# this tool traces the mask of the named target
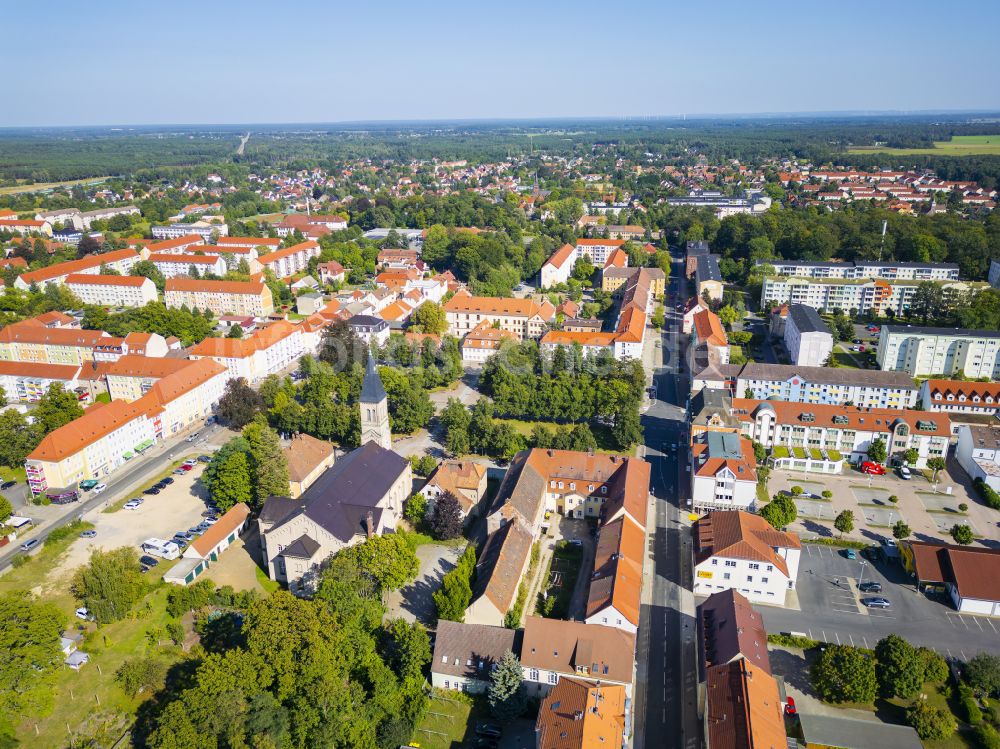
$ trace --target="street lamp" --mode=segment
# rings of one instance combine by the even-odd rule
[[[864,571],[865,566],[867,565],[867,561],[861,558],[860,563],[861,569],[861,573],[858,580],[858,584],[859,588],[863,581]]]

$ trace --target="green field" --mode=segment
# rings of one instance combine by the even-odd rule
[[[848,149],[849,153],[859,154],[866,153],[883,153],[893,155],[930,155],[951,156],[1000,155],[1000,135],[971,135],[967,136],[953,136],[950,141],[935,142],[934,148],[916,148],[854,147]]]

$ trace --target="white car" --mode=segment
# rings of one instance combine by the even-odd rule
[[[94,617],[93,616],[86,607],[79,607],[75,612],[75,616],[80,619],[87,621],[92,621]]]
[[[195,441],[199,436],[199,433],[195,433],[186,438],[186,442],[191,443]]]
[[[99,494],[107,489],[107,484],[101,483],[93,487],[92,492],[95,495]]]
[[[904,465],[899,467],[899,474],[901,478],[905,480],[909,480],[912,476],[910,469]]]
[[[143,500],[139,499],[133,499],[125,503],[122,509],[131,510],[135,510],[139,508],[143,504]]]

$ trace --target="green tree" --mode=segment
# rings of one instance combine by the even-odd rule
[[[849,510],[844,510],[836,516],[834,523],[835,529],[839,531],[842,535],[851,532],[855,526],[855,517],[853,511]]]
[[[965,524],[954,524],[950,530],[950,534],[956,543],[962,545],[970,545],[974,540],[974,536],[971,527]]]
[[[147,260],[140,260],[134,264],[130,273],[134,276],[141,276],[152,280],[159,291],[162,292],[165,286],[165,278],[161,271],[151,262]]]
[[[780,494],[776,496],[762,508],[759,513],[773,528],[780,529],[786,527],[795,521],[797,517],[797,507],[792,497]]]
[[[467,408],[456,398],[449,398],[446,406],[439,418],[446,430],[445,444],[450,454],[458,456],[466,454],[471,450],[469,430],[471,423],[471,416]]]
[[[394,671],[404,679],[413,681],[423,684],[423,669],[431,660],[432,655],[429,637],[426,629],[418,622],[411,623],[402,618],[397,618],[388,622],[385,627],[389,641],[388,654],[390,663]]]
[[[923,702],[919,701],[907,710],[907,721],[914,729],[919,737],[925,741],[931,741],[944,740],[953,734],[957,729],[957,724],[954,718],[950,713],[938,708],[932,707]]]
[[[898,540],[904,540],[912,535],[912,531],[909,525],[902,520],[898,520],[893,526],[892,529],[893,537]]]
[[[241,429],[251,422],[257,414],[263,411],[264,405],[263,399],[257,391],[250,387],[245,378],[241,377],[229,380],[226,384],[224,392],[217,406],[216,412],[220,421],[234,429]]]
[[[230,326],[230,327],[226,336],[227,338],[232,339],[242,339],[244,335],[244,331],[242,327],[238,324],[234,324]]]
[[[919,451],[915,448],[909,448],[903,453],[903,457],[906,463],[912,466],[916,464],[919,459]]]
[[[874,659],[860,649],[844,645],[827,645],[811,669],[811,681],[819,696],[827,702],[846,702],[869,703],[875,699],[877,688],[876,672]]]
[[[932,483],[936,482],[938,474],[940,471],[945,469],[946,465],[945,459],[940,457],[934,457],[927,460],[927,467],[933,471],[932,479]]]
[[[867,453],[868,457],[874,462],[880,464],[884,464],[887,458],[887,449],[885,439],[881,437],[871,440]]]
[[[923,663],[924,675],[924,681],[932,683],[942,683],[947,680],[949,672],[947,662],[939,654],[927,647],[918,647],[917,654]]]
[[[404,512],[404,516],[414,524],[421,522],[424,518],[427,512],[428,502],[425,496],[421,493],[416,493],[407,500]]]
[[[969,660],[964,670],[963,677],[968,684],[982,695],[993,696],[1000,694],[1000,656],[985,652],[978,654]]]
[[[158,690],[163,685],[167,670],[167,664],[160,659],[149,657],[133,657],[125,660],[115,673],[115,680],[126,694],[133,697],[141,692],[145,691],[152,693]]]
[[[76,598],[88,608],[98,623],[106,623],[120,620],[126,616],[145,593],[146,588],[135,548],[122,547],[106,552],[97,548],[92,552],[89,563],[78,570],[74,576],[71,588]]]
[[[895,696],[909,699],[917,694],[924,682],[924,662],[914,647],[898,635],[892,634],[880,640],[875,646],[875,654],[878,665],[877,674],[881,693],[888,698]]]
[[[83,410],[75,393],[65,390],[61,383],[57,382],[51,385],[46,393],[41,397],[32,413],[35,425],[45,435],[83,415]]]
[[[760,443],[755,440],[752,443],[755,458],[755,462],[759,465],[765,462],[767,454],[766,448]]]
[[[1,494],[0,497],[0,526],[3,526],[6,521],[10,518],[13,513],[13,508],[9,500]]]
[[[461,505],[455,494],[449,490],[442,493],[435,501],[430,523],[433,536],[439,540],[448,540],[460,537],[464,524]]]
[[[260,506],[269,496],[287,496],[289,492],[289,481],[287,459],[282,449],[276,432],[268,426],[262,416],[258,415],[254,421],[246,425],[242,434],[249,446],[250,467],[253,473],[256,506]]]
[[[355,561],[358,567],[370,573],[383,591],[393,591],[399,589],[408,582],[414,579],[419,569],[419,563],[414,550],[409,541],[404,535],[396,534],[374,536],[357,545],[342,550],[334,556],[344,556]]]
[[[414,310],[411,316],[411,327],[420,332],[439,335],[447,331],[447,319],[443,308],[440,304],[430,301],[426,301]]]
[[[615,415],[614,421],[612,425],[612,435],[618,448],[626,451],[643,440],[643,430],[639,413],[636,407],[627,407]]]
[[[472,593],[471,586],[476,564],[476,548],[470,543],[454,568],[443,577],[441,588],[432,595],[436,606],[438,619],[462,622],[464,618],[464,614],[471,601]]]
[[[0,463],[9,467],[19,467],[23,465],[26,458],[38,444],[40,438],[38,429],[33,425],[29,424],[25,416],[14,409],[8,409],[0,412]]]
[[[523,672],[519,661],[512,651],[508,650],[501,658],[492,673],[490,685],[488,691],[488,699],[492,714],[496,719],[507,722],[518,718],[524,711],[527,705],[527,697],[523,682]]]
[[[244,452],[232,452],[219,467],[211,486],[211,496],[213,500],[223,512],[241,502],[251,505],[254,503],[254,496],[250,465],[248,454]]]
[[[52,689],[63,659],[60,647],[60,633],[65,623],[64,617],[53,604],[35,600],[26,593],[17,592],[0,595],[0,651],[4,654],[0,661],[0,738],[5,733],[12,733],[16,718],[39,717],[49,714],[53,705]]]
[[[728,327],[730,327],[741,318],[736,309],[732,306],[727,304],[720,308],[718,312],[718,316],[721,322]]]

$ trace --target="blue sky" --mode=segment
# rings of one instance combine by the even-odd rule
[[[816,1],[644,0],[609,2],[431,0],[342,2],[230,0],[52,0],[4,3],[3,26],[24,31],[3,34],[4,107],[0,108],[0,126],[96,124],[319,122],[362,120],[546,117],[833,111],[1000,109],[1000,80],[994,54],[1000,22],[1000,2],[976,0],[951,6],[919,0]]]

